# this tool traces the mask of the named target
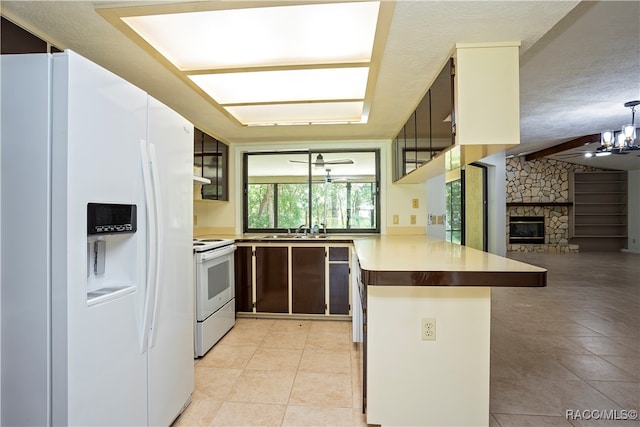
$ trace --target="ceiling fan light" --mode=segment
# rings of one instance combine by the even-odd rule
[[[606,148],[612,147],[614,142],[614,131],[612,130],[606,130],[601,133],[601,146],[602,146]]]
[[[632,124],[627,124],[622,127],[622,133],[627,141],[630,141],[635,140],[636,134],[636,130],[634,125]]]

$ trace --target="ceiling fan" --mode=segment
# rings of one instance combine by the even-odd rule
[[[353,160],[349,159],[324,160],[322,154],[318,154],[315,161],[311,162],[312,165],[319,168],[323,168],[326,166],[331,165],[354,164]],[[289,162],[295,163],[310,164],[306,161],[296,160],[289,160]]]
[[[311,182],[316,183],[330,183],[334,182],[337,183],[343,182],[347,182],[351,181],[354,177],[342,176],[335,176],[331,175],[331,169],[328,168],[324,170],[326,170],[326,174],[323,178],[322,180],[315,180]]]

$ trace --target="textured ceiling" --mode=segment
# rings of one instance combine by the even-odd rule
[[[627,101],[640,98],[640,2],[514,1],[402,1],[396,3],[378,79],[368,125],[285,126],[281,127],[243,127],[233,122],[96,13],[95,7],[135,5],[133,2],[54,2],[2,1],[2,14],[59,47],[72,49],[139,86],[189,119],[197,126],[228,143],[277,141],[281,142],[363,140],[390,140],[397,134],[444,64],[457,42],[521,41],[521,145],[508,151],[512,154],[533,151],[607,128],[618,128],[630,119],[630,111],[621,105]]]

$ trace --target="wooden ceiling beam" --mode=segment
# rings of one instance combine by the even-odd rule
[[[588,135],[577,138],[548,148],[530,153],[525,156],[525,160],[529,161],[541,158],[547,156],[559,153],[565,151],[583,146],[600,140],[600,134],[591,134],[593,135]]]

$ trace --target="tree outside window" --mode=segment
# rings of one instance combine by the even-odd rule
[[[462,184],[460,179],[446,183],[446,204],[445,227],[445,240],[458,244],[462,244]]]
[[[303,225],[308,228],[317,227],[336,232],[344,231],[355,232],[379,232],[379,204],[378,195],[379,169],[378,151],[327,152],[323,150],[322,154],[328,163],[334,159],[351,160],[352,164],[328,164],[319,166],[313,162],[317,156],[317,152],[299,153],[245,153],[245,187],[246,191],[245,210],[245,231],[282,231],[293,230]]]

